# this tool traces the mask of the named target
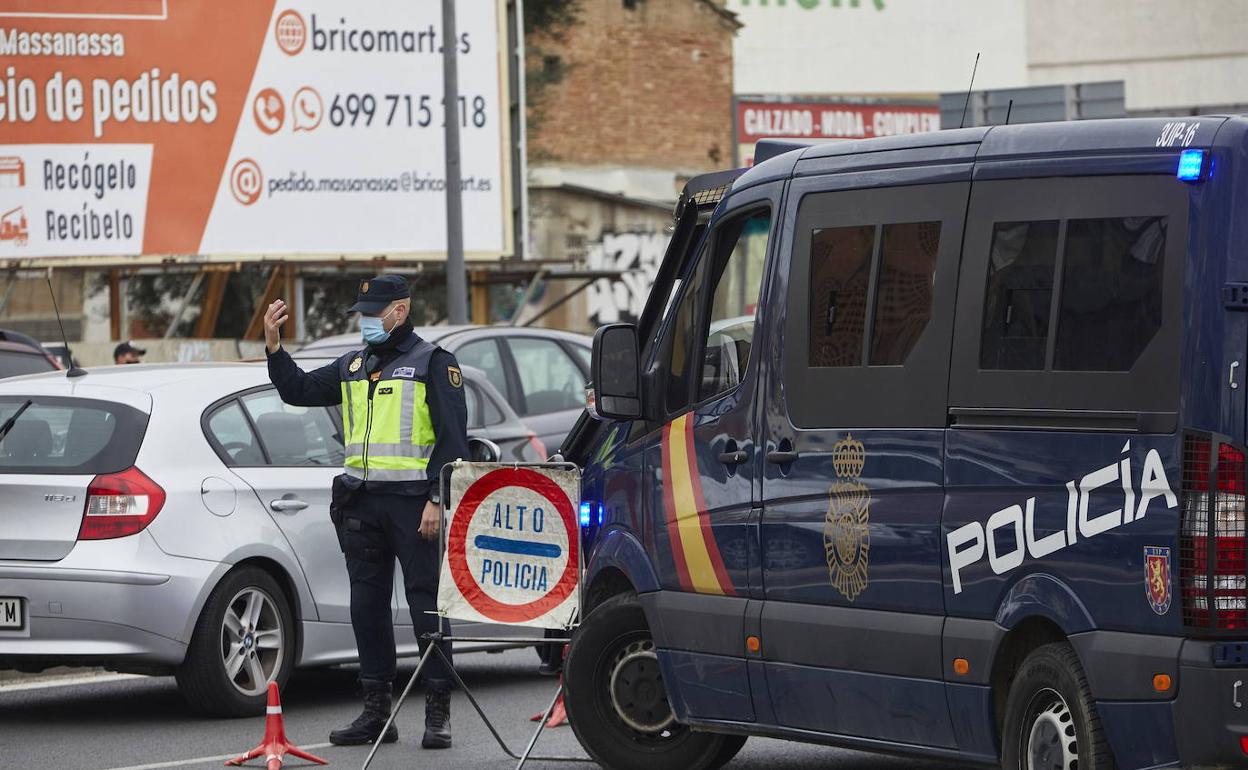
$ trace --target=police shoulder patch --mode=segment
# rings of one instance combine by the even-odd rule
[[[363,364],[363,360],[362,356],[357,355],[350,363],[348,366],[348,372],[353,374],[359,370]]]
[[[463,379],[461,370],[457,367],[449,366],[447,368],[449,382],[453,387],[458,388],[462,386]]]

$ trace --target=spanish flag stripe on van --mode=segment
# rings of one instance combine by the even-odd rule
[[[736,594],[729,580],[706,513],[707,507],[702,492],[693,439],[691,414],[685,414],[672,421],[664,430],[663,453],[665,475],[664,490],[667,526],[682,588],[700,593],[731,595]]]
[[[676,505],[674,495],[674,487],[671,481],[673,477],[670,434],[671,436],[672,424],[664,426],[661,444],[663,491],[665,518],[670,545],[680,586],[683,591],[694,591],[685,559],[676,518]]]

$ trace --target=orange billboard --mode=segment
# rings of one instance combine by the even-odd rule
[[[0,262],[62,258],[188,255],[214,257],[344,255],[441,258],[445,249],[440,4],[369,0],[348,4],[323,0],[0,0]],[[511,252],[505,9],[499,0],[460,0],[458,28],[461,133],[466,249],[475,258],[495,257]]]

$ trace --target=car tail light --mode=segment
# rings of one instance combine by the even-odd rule
[[[96,540],[117,538],[135,534],[146,528],[161,510],[166,498],[165,491],[135,466],[119,473],[102,475],[94,478],[88,488],[86,504],[78,540]]]
[[[544,461],[549,457],[546,446],[534,432],[530,431],[528,434],[528,442],[537,454],[539,461]]]
[[[1248,461],[1242,448],[1223,442],[1215,443],[1207,437],[1188,435],[1184,441],[1183,506],[1180,545],[1180,580],[1185,624],[1199,629],[1241,631],[1248,628],[1248,539],[1245,527],[1245,495],[1248,488]]]

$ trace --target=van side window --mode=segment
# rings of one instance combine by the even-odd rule
[[[1044,369],[1057,249],[1058,221],[999,222],[994,225],[989,255],[987,288],[985,300],[980,364],[983,369]]]
[[[870,366],[892,366],[904,364],[931,319],[937,253],[940,245],[941,221],[930,221],[815,229],[811,238],[809,366],[814,367],[852,367],[864,364],[864,343],[869,342],[868,362]]]
[[[964,218],[971,185],[966,181],[857,189],[834,189],[846,181],[834,175],[794,180],[789,199],[798,201],[791,246],[782,250],[776,275],[788,276],[783,294],[775,297],[784,327],[782,341],[783,397],[791,424],[801,428],[944,427],[947,423],[947,385]]]
[[[755,315],[767,253],[770,216],[765,210],[721,227],[717,239],[717,264],[712,266],[713,296],[706,333],[698,401],[702,401],[734,388],[744,376],[753,346]]]
[[[1128,371],[1161,327],[1163,264],[1167,224],[1165,217],[1133,217],[1128,218],[1071,220],[1068,224],[1054,366],[1058,370]]]
[[[868,292],[876,229],[874,225],[815,229],[812,235],[810,281],[811,291],[811,319],[809,361],[812,367],[857,366],[861,364]]]
[[[940,244],[941,221],[886,224],[882,229],[878,285],[875,301],[869,364],[873,366],[900,365],[904,363],[925,329],[932,315],[933,292],[937,256]]]
[[[1192,188],[1175,182],[1173,174],[985,179],[973,184],[962,253],[949,386],[950,421],[955,426],[1005,425],[1054,429],[1077,424],[1102,429],[1134,424],[1138,429],[1166,433],[1178,415],[1180,386],[1186,352],[1182,348],[1189,198]]]
[[[771,218],[768,211],[755,211],[734,219],[727,219],[720,223],[704,243],[692,273],[682,283],[684,291],[675,307],[671,325],[668,374],[665,403],[669,413],[675,413],[691,403],[691,397],[700,402],[735,387],[744,375],[752,349],[755,316],[766,259]]]
[[[980,356],[980,368],[993,370],[1129,371],[1162,325],[1162,256],[1165,246],[1166,222],[1164,216],[994,223],[988,260]],[[1061,282],[1055,307],[1053,292]]]

